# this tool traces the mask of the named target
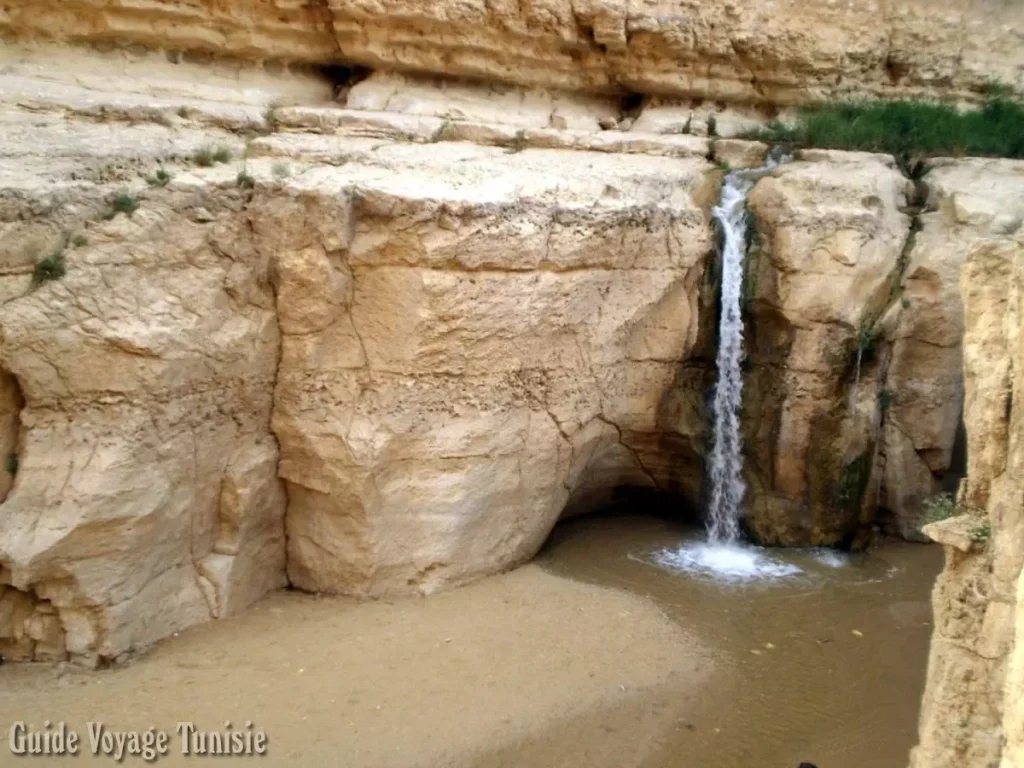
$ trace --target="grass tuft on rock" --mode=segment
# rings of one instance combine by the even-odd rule
[[[60,279],[66,274],[66,266],[64,254],[60,252],[56,252],[47,258],[37,262],[33,270],[32,280],[34,285],[40,285],[43,283]]]
[[[945,520],[960,514],[955,498],[951,493],[943,492],[935,495],[925,500],[922,505],[923,510],[922,519],[922,525],[924,525]]]
[[[154,174],[146,178],[147,184],[152,187],[157,187],[161,188],[166,186],[171,180],[172,176],[169,172],[162,168],[158,168],[154,173]]]
[[[138,209],[138,203],[135,197],[127,193],[120,193],[114,197],[112,204],[112,214],[123,213],[130,217]]]
[[[943,155],[1024,158],[1024,105],[1008,97],[1006,89],[994,88],[981,110],[962,111],[953,105],[936,102],[914,101],[865,101],[831,102],[800,108],[795,124],[770,123],[766,128],[747,133],[744,137],[768,142],[793,144],[799,147],[878,152],[908,158]]]

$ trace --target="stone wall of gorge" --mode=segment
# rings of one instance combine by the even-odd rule
[[[945,547],[946,565],[933,593],[935,625],[920,723],[920,744],[912,753],[911,768],[1013,768],[1024,764],[1024,561],[1024,451],[1021,401],[1024,396],[1024,241],[1018,195],[1016,201],[981,195],[956,197],[944,211],[962,232],[971,232],[973,239],[965,248],[961,285],[964,307],[963,353],[966,390],[964,411],[968,442],[968,475],[958,499],[960,515],[925,527],[925,532]],[[946,182],[955,183],[984,174],[983,164],[974,162],[970,168],[946,169]],[[1015,172],[1022,173],[1024,163],[1016,163]]]
[[[9,0],[0,7],[0,31],[9,37],[189,52],[200,58],[216,56],[322,65],[345,61],[386,69],[439,73],[488,81],[581,91],[632,91],[678,97],[780,106],[839,94],[936,95],[975,99],[992,80],[1024,88],[1024,23],[1016,3],[1005,0],[856,0],[839,4],[825,0],[779,0],[700,2],[692,0],[449,0],[425,3],[414,0],[321,0],[304,4],[287,0],[113,0],[101,4],[87,0]]]
[[[622,485],[673,491],[690,509],[701,507],[715,339],[718,270],[711,213],[723,175],[719,163],[759,165],[767,147],[720,136],[696,110],[649,102],[625,120],[611,97],[380,72],[350,88],[341,106],[330,83],[310,73],[185,60],[123,50],[102,53],[19,42],[0,48],[0,120],[7,140],[0,152],[0,487],[0,651],[13,658],[115,660],[191,624],[229,615],[286,582],[310,590],[366,595],[432,591],[514,566],[534,555],[559,517],[588,511]],[[920,502],[934,493],[948,464],[963,391],[957,367],[963,321],[955,288],[964,254],[995,231],[1009,236],[1020,228],[1020,162],[942,161],[915,187],[887,156],[806,151],[759,182],[750,199],[756,234],[749,262],[746,426],[752,533],[770,543],[862,544],[870,537],[881,504],[905,535],[916,535]],[[33,280],[36,264],[59,253],[67,273],[53,282]]]

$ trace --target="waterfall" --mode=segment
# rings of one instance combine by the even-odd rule
[[[743,324],[741,310],[747,223],[747,197],[757,180],[777,166],[781,158],[770,155],[763,167],[752,170],[739,170],[728,173],[723,184],[719,204],[713,208],[713,216],[720,226],[723,237],[722,253],[721,310],[717,359],[717,378],[713,401],[713,443],[709,466],[711,493],[707,524],[709,541],[713,543],[728,544],[738,542],[745,486],[742,476],[743,457],[740,418],[742,391]]]

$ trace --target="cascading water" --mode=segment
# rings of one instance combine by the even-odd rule
[[[732,171],[725,178],[719,203],[713,210],[713,216],[720,226],[723,236],[722,257],[721,305],[717,359],[717,380],[713,400],[713,444],[709,461],[710,501],[707,518],[708,542],[689,543],[677,549],[656,553],[654,559],[658,564],[677,570],[707,572],[729,579],[740,579],[786,576],[801,572],[799,568],[773,560],[759,548],[742,545],[740,541],[740,524],[745,486],[742,478],[743,458],[740,418],[742,395],[743,322],[741,312],[747,225],[747,197],[759,178],[771,172],[784,158],[772,153],[763,166],[757,169]]]
[[[719,203],[713,210],[713,216],[720,226],[723,235],[721,291],[721,310],[717,359],[717,380],[713,401],[714,432],[709,467],[711,490],[707,522],[709,541],[713,543],[731,543],[739,540],[741,508],[745,487],[742,477],[742,439],[740,427],[740,412],[742,401],[741,365],[743,350],[743,326],[741,306],[746,240],[746,199],[756,180],[754,175],[734,170],[726,176]]]
[[[740,426],[742,391],[743,322],[741,311],[747,224],[747,198],[758,178],[772,171],[784,158],[771,153],[762,167],[752,170],[731,171],[725,178],[719,203],[712,212],[723,233],[722,257],[721,306],[717,360],[717,380],[713,402],[714,433],[709,468],[711,491],[707,525],[709,542],[721,544],[736,543],[739,539],[742,504],[745,487],[742,477],[742,438]]]

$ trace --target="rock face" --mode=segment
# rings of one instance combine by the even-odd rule
[[[666,158],[530,149],[520,152],[443,141],[424,154],[378,143],[372,156],[354,157],[341,169],[318,169],[304,174],[249,209],[261,248],[276,264],[278,317],[283,337],[273,427],[281,445],[281,475],[288,483],[289,573],[292,583],[310,590],[372,594],[414,589],[426,591],[520,563],[535,553],[585,475],[588,494],[600,485],[686,483],[691,499],[699,492],[699,472],[694,472],[700,424],[677,417],[684,394],[676,390],[681,367],[697,341],[700,284],[711,245],[706,209],[715,190],[705,158]],[[288,143],[294,153],[350,150],[352,141],[312,137]]]
[[[1024,23],[1015,4],[997,0],[983,2],[907,0],[891,3],[792,0],[704,3],[657,0],[629,4],[624,0],[542,0],[526,3],[491,0],[416,2],[408,0],[325,0],[309,3],[275,0],[194,1],[166,0],[156,3],[116,0],[100,4],[86,0],[13,0],[0,12],[0,29],[8,35],[189,51],[204,55],[323,64],[351,61],[382,68],[440,72],[483,80],[574,90],[626,90],[752,104],[792,104],[843,93],[893,93],[954,96],[977,95],[991,80],[1022,86]]]
[[[436,116],[295,106],[276,110],[271,122],[260,107],[224,102],[229,85],[211,77],[204,85],[207,100],[182,111],[166,80],[155,105],[148,94],[118,93],[106,121],[95,119],[113,90],[87,90],[41,78],[28,112],[18,91],[0,115],[10,130],[3,158],[4,268],[0,286],[0,427],[15,482],[0,511],[0,584],[4,585],[0,642],[13,658],[111,660],[196,622],[232,614],[286,581],[305,589],[363,595],[429,591],[516,565],[534,555],[560,515],[584,512],[621,485],[659,486],[699,502],[713,289],[709,213],[720,178],[702,138],[519,128]],[[32,273],[47,254],[63,260],[67,273],[41,282]],[[486,117],[486,99],[466,117]],[[283,92],[307,86],[286,77]]]
[[[117,49],[104,54],[13,41],[0,50],[0,231],[0,651],[19,659],[114,660],[191,624],[232,614],[281,585],[356,595],[425,593],[514,566],[534,555],[559,517],[587,512],[623,485],[672,490],[686,507],[701,507],[718,272],[710,214],[723,176],[714,162],[757,166],[768,148],[726,136],[765,116],[746,86],[779,105],[817,93],[844,67],[830,45],[864,51],[863,65],[843,88],[966,92],[977,85],[971,51],[981,32],[958,37],[959,64],[940,65],[946,41],[904,66],[891,40],[889,86],[879,81],[872,34],[853,31],[859,15],[811,9],[838,36],[792,34],[784,56],[765,35],[790,23],[786,14],[732,16],[725,6],[666,15],[656,5],[627,14],[615,4],[501,6],[322,3],[311,7],[171,2],[71,6],[6,4],[0,27],[15,34],[148,43],[159,33],[167,47],[304,62],[353,61],[506,80],[502,85],[388,70],[339,85],[308,72]],[[960,313],[953,286],[966,253],[1020,229],[1020,164],[946,161],[925,177],[931,209],[914,238],[916,191],[888,156],[807,151],[758,183],[749,200],[759,238],[751,247],[747,297],[749,355],[745,412],[751,532],[769,543],[860,545],[869,537],[879,503],[906,536],[916,533],[920,506],[948,466],[960,410]],[[656,99],[621,99],[609,90],[622,84],[662,91]],[[493,62],[515,44],[519,66],[502,74]],[[436,59],[441,28],[453,50],[446,64]],[[886,19],[897,26],[915,17],[910,6]],[[986,191],[996,183],[1007,191],[996,207]],[[697,104],[707,94],[737,103]]]
[[[1024,554],[1020,545],[1024,531],[1024,447],[1021,442],[1024,426],[1019,405],[1024,394],[1024,255],[1019,194],[985,195],[995,178],[1020,181],[1024,162],[972,161],[947,165],[936,170],[945,197],[939,208],[947,226],[958,234],[965,250],[961,285],[964,311],[963,353],[966,391],[964,413],[967,432],[967,480],[958,497],[960,516],[927,526],[924,532],[945,546],[947,563],[934,591],[935,628],[920,727],[920,744],[911,756],[913,767],[1019,766],[1024,758],[1024,655],[1021,640],[1024,623],[1024,591],[1021,580]]]
[[[882,316],[898,305],[900,259],[910,232],[910,219],[904,212],[910,189],[890,157],[864,154],[809,151],[756,184],[749,201],[758,235],[748,261],[746,287],[748,362],[752,370],[746,381],[743,422],[746,431],[749,524],[755,536],[766,543],[792,545],[855,544],[873,515],[870,478],[877,459],[880,409],[878,402],[885,375],[883,356],[876,341]]]

